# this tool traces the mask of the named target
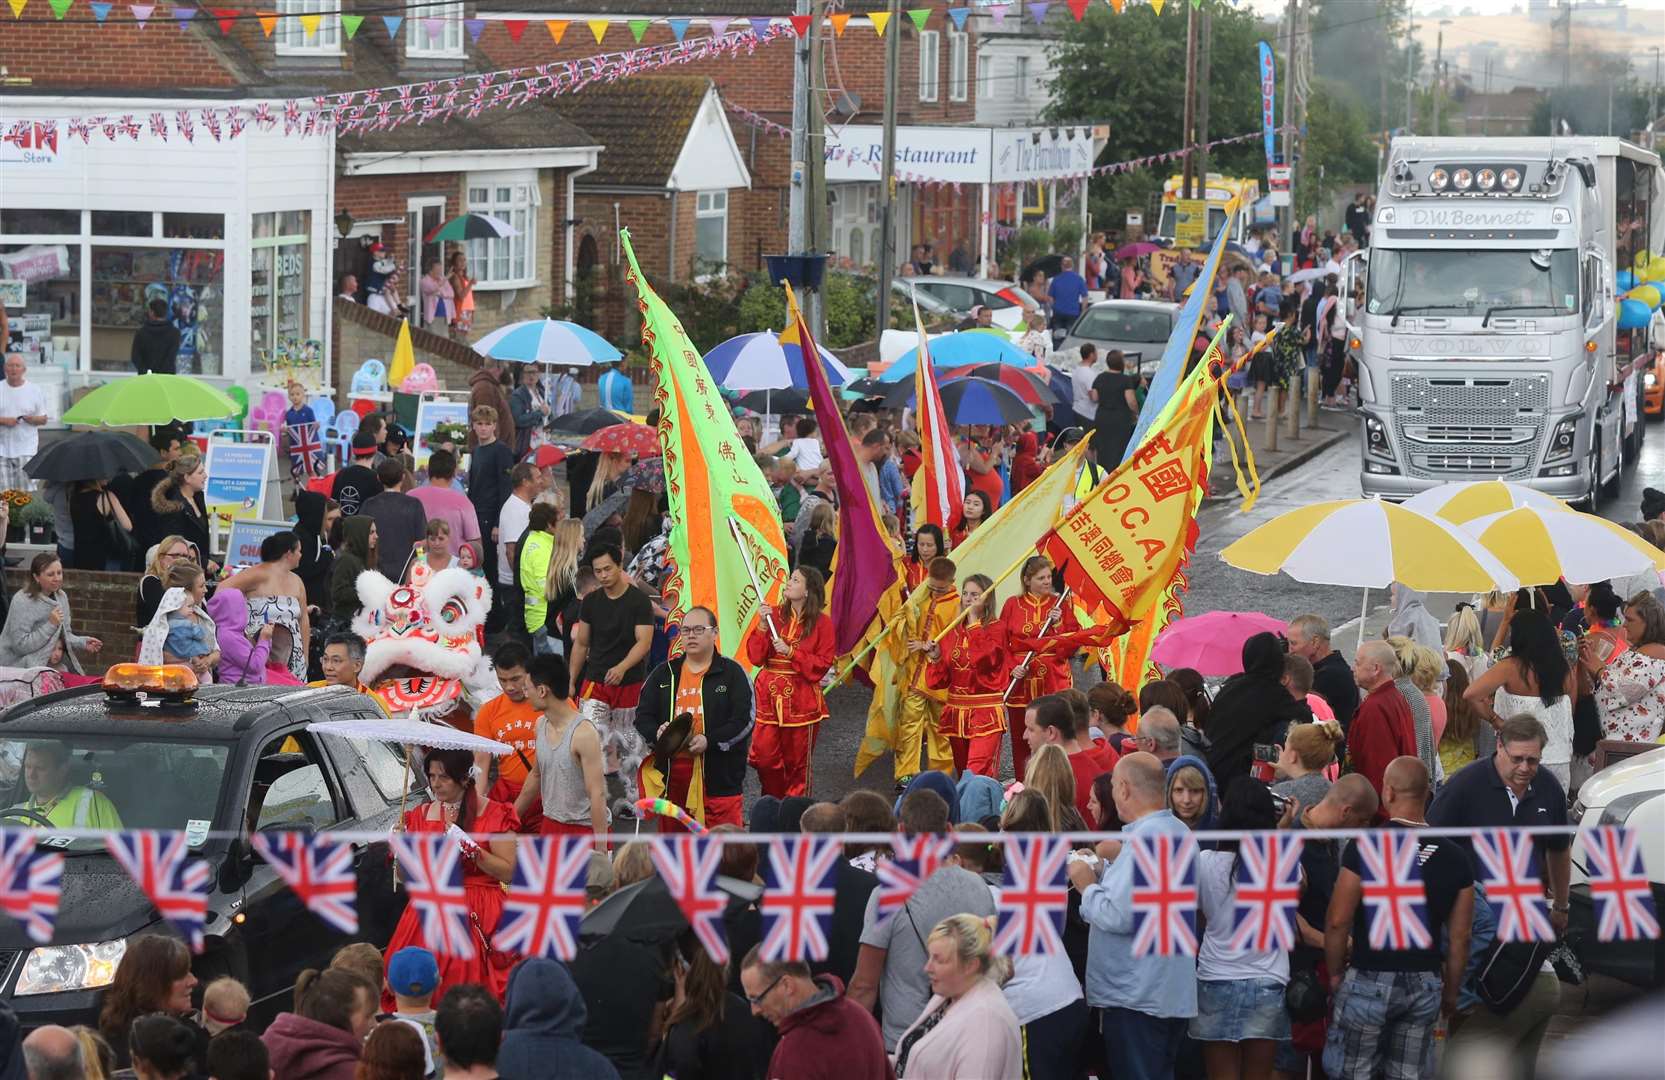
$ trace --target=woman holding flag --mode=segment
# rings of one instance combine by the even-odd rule
[[[1016,776],[1023,777],[1030,748],[1023,737],[1025,712],[1033,700],[1074,686],[1069,660],[1097,631],[1083,631],[1067,598],[1054,592],[1052,563],[1046,556],[1036,555],[1024,562],[1020,577],[1024,592],[1007,600],[1000,617],[1012,666],[1009,672],[1010,692],[1004,697]]]
[[[919,527],[915,533],[912,553],[903,565],[906,588],[909,593],[924,583],[929,575],[929,568],[935,559],[946,555],[946,542],[943,530],[938,525],[927,523]]]
[[[966,616],[939,641],[932,641],[926,650],[930,663],[925,676],[929,688],[948,691],[938,724],[940,732],[948,738],[957,774],[971,771],[994,778],[998,766],[1001,736],[1006,725],[1001,702],[1009,674],[1005,627],[995,615],[993,580],[982,574],[971,574],[961,583],[960,606]]]
[[[758,623],[754,624],[745,642],[747,660],[759,669],[754,688],[756,725],[749,760],[757,771],[764,796],[808,796],[810,767],[816,727],[828,714],[820,683],[836,658],[835,634],[831,619],[824,613],[825,589],[823,576],[814,567],[800,566],[788,579],[782,593],[784,604],[779,610],[762,604]]]

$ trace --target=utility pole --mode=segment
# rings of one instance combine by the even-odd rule
[[[1660,73],[1661,47],[1656,45],[1652,49],[1655,61],[1655,70],[1653,84],[1650,90],[1650,99],[1648,122],[1647,129],[1649,150],[1658,147],[1658,128],[1659,112],[1658,97],[1660,89]]]
[[[811,0],[811,20],[809,34],[809,92],[807,98],[807,180],[806,203],[806,252],[827,253],[831,249],[825,178],[825,147],[823,98],[820,88],[826,86],[823,62],[825,0]],[[810,305],[809,326],[819,342],[825,338],[825,299],[821,289],[805,291]]]
[[[1444,88],[1443,49],[1443,28],[1453,20],[1441,19],[1438,24],[1436,43],[1436,57],[1433,71],[1432,108],[1432,135],[1437,136],[1442,135],[1441,120],[1442,93]]]
[[[1187,7],[1185,88],[1182,121],[1182,145],[1184,154],[1182,170],[1182,199],[1193,199],[1193,180],[1195,169],[1193,154],[1198,55],[1198,33],[1196,7]]]
[[[1288,0],[1285,18],[1285,40],[1284,85],[1281,152],[1281,163],[1286,166],[1293,165],[1293,140],[1294,100],[1296,92],[1295,66],[1296,60],[1296,31],[1298,16],[1298,0]],[[1280,252],[1282,258],[1292,258],[1295,214],[1292,182],[1289,206],[1280,208],[1282,225]]]
[[[790,187],[789,192],[788,253],[802,253],[808,251],[807,190],[807,165],[810,155],[808,143],[808,108],[812,78],[810,70],[810,50],[807,40],[799,39],[794,42],[794,78],[792,103]],[[795,14],[809,15],[810,0],[796,0]]]
[[[1561,93],[1559,101],[1555,92],[1550,93],[1551,107],[1551,137],[1558,135],[1565,118],[1558,114],[1557,105],[1564,106],[1566,90],[1570,81],[1570,43],[1571,5],[1566,0],[1562,0],[1559,13],[1555,21],[1560,23],[1561,37]]]
[[[1196,154],[1199,196],[1206,199],[1208,190],[1209,155],[1206,147],[1209,140],[1209,116],[1211,49],[1211,14],[1204,8],[1200,14],[1198,64],[1197,80],[1198,84],[1196,115],[1196,141],[1198,148]]]
[[[1407,57],[1405,113],[1405,130],[1408,135],[1414,130],[1413,104],[1415,75],[1414,57],[1415,53],[1414,28],[1414,9],[1407,5],[1406,53]]]
[[[897,262],[896,256],[895,173],[894,166],[899,60],[899,44],[901,33],[897,17],[900,11],[900,0],[889,0],[885,62],[885,97],[883,119],[881,181],[881,240],[879,253],[876,333],[880,334],[890,326],[890,304],[891,284]]]

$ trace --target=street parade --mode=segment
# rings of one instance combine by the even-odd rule
[[[272,10],[13,0],[0,30],[0,1014],[0,1080],[718,1080],[1235,1080],[1658,1077],[1665,1051],[1665,436],[1665,235],[1657,3],[1418,9],[1406,0],[993,3],[911,9],[881,2],[617,0],[595,6],[280,0]]]

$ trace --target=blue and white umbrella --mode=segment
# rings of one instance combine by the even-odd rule
[[[540,319],[510,324],[489,333],[471,346],[478,354],[507,362],[570,366],[584,366],[621,360],[623,354],[594,331],[573,322],[548,319]]]
[[[972,365],[996,363],[1038,370],[1040,365],[1034,356],[1011,343],[1004,335],[978,331],[966,331],[944,335],[928,341],[928,350],[934,366],[938,368],[957,368]],[[879,377],[881,382],[888,383],[912,377],[917,366],[918,350],[916,346],[904,354]]]
[[[755,332],[736,336],[714,347],[704,358],[707,368],[720,385],[727,389],[746,390],[808,389],[803,350],[798,343],[771,332]],[[832,353],[817,345],[823,368],[831,386],[840,386],[852,379],[852,373]]]

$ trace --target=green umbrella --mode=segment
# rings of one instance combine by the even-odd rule
[[[460,242],[477,239],[502,239],[517,236],[519,232],[506,222],[493,216],[477,213],[466,213],[431,230],[424,238],[426,243],[449,241]]]
[[[224,393],[193,377],[158,373],[148,373],[114,381],[99,387],[75,404],[62,418],[66,425],[116,426],[161,425],[182,421],[223,419],[238,413],[238,405]]]

